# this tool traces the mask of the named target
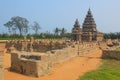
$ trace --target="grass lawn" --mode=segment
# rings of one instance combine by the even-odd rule
[[[0,38],[0,40],[22,40],[22,38]]]
[[[98,69],[94,71],[89,72],[84,75],[77,80],[120,80],[120,61],[114,60],[103,60],[103,62],[99,69]]]

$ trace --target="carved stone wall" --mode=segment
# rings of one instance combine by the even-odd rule
[[[4,80],[4,51],[0,49],[0,80]]]
[[[103,53],[102,58],[105,59],[115,59],[120,60],[120,51],[112,50],[103,50]]]
[[[72,40],[75,41],[102,41],[103,39],[103,33],[99,32],[97,29],[97,27],[92,14],[91,10],[89,9],[86,16],[82,26],[82,28],[80,28],[80,25],[78,19],[76,20],[74,26],[72,30]]]
[[[17,72],[22,74],[35,77],[39,77],[45,75],[49,73],[49,68],[50,66],[47,59],[49,58],[47,58],[48,56],[44,54],[43,56],[43,54],[39,55],[41,54],[34,55],[36,54],[31,54],[23,53],[25,54],[17,53],[11,53],[11,71]]]
[[[97,50],[99,47],[99,45],[98,44],[94,42],[95,43],[90,43],[84,42],[86,43],[74,44],[68,47],[67,48],[54,50],[48,51],[46,53],[34,52],[12,52],[11,55],[11,70],[19,73],[35,77],[38,77],[49,74],[50,72],[51,67],[55,64],[58,63],[66,61],[74,57],[82,55],[84,53],[89,53],[89,52]]]

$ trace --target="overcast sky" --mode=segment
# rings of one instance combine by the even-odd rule
[[[30,23],[31,25],[33,21],[37,21],[40,25],[42,28],[41,27],[41,32],[45,32],[48,31],[52,32],[55,27],[59,27],[60,28],[64,27],[65,28],[70,32],[73,26],[76,19],[77,18],[78,18],[81,26],[82,27],[83,22],[89,8],[91,8],[91,10],[92,12],[97,25],[98,30],[102,32],[120,32],[120,0],[0,0],[0,33],[4,33],[8,32],[7,28],[6,28],[2,25],[4,24],[11,19],[9,18],[16,16],[20,16],[26,18],[30,21]]]

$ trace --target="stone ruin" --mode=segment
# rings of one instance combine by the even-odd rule
[[[4,51],[0,49],[0,80],[3,80],[4,78]]]
[[[77,18],[74,25],[74,27],[72,29],[72,36],[71,36],[73,41],[103,41],[103,33],[98,31],[97,26],[94,19],[93,15],[90,9],[89,9],[86,16],[82,26],[82,28],[80,28],[80,24]]]
[[[11,51],[11,66],[10,70],[16,72],[27,75],[35,77],[38,77],[49,74],[51,67],[55,64],[59,62],[61,62],[71,59],[73,57],[77,56],[76,51],[77,51],[76,48],[75,48],[68,46],[71,48],[65,48],[67,47],[60,49],[62,48],[57,49],[59,48],[49,50],[48,52],[48,50],[45,52],[34,52],[34,49],[33,52],[29,51],[31,52],[26,51],[28,52],[24,51],[17,51],[15,50]]]
[[[13,50],[23,51],[32,52],[45,52],[51,50],[61,49],[66,47],[71,44],[69,43],[71,42],[67,42],[59,40],[54,41],[52,40],[43,40],[45,39],[41,40],[34,40],[33,36],[32,38],[31,36],[30,40],[27,40],[25,36],[24,39],[25,40],[17,40],[19,41],[16,40],[12,41],[8,41],[6,44],[7,51],[10,52]]]
[[[113,59],[120,60],[120,43],[118,39],[113,40],[109,39],[108,38],[107,42],[106,42],[109,47],[109,48],[102,50],[102,54],[103,52],[102,57],[104,59]]]
[[[10,70],[16,72],[30,76],[37,77],[38,77],[49,74],[52,66],[57,63],[63,62],[70,59],[74,57],[81,56],[83,54],[91,52],[99,49],[106,48],[107,46],[106,42],[74,42],[62,40],[35,40],[32,36],[30,40],[27,40],[24,36],[24,40],[18,41],[20,40],[8,41],[6,44],[7,52],[10,53],[11,53],[11,66]]]
[[[119,43],[118,39],[113,39],[115,40],[108,39],[107,42],[107,44],[109,47],[118,46],[120,45],[120,41]]]
[[[11,53],[11,66],[10,70],[18,73],[24,74],[29,76],[38,77],[45,75],[49,73],[50,69],[51,66],[47,57],[49,56],[46,54],[44,54],[40,53],[42,54],[38,54],[24,53],[26,52],[20,53],[13,53],[15,52]]]

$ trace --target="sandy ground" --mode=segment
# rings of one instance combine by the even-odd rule
[[[41,77],[39,78],[35,78],[27,76],[24,76],[24,75],[12,72],[9,72],[8,69],[10,66],[10,54],[7,54],[6,52],[5,57],[5,71],[4,80],[74,80],[78,79],[78,77],[83,75],[85,73],[91,70],[97,69],[100,64],[101,60],[100,58],[99,58],[102,54],[101,50],[98,50],[98,51],[86,54],[82,55],[84,56],[74,58],[68,61],[61,63],[55,65],[52,69],[50,75]]]

